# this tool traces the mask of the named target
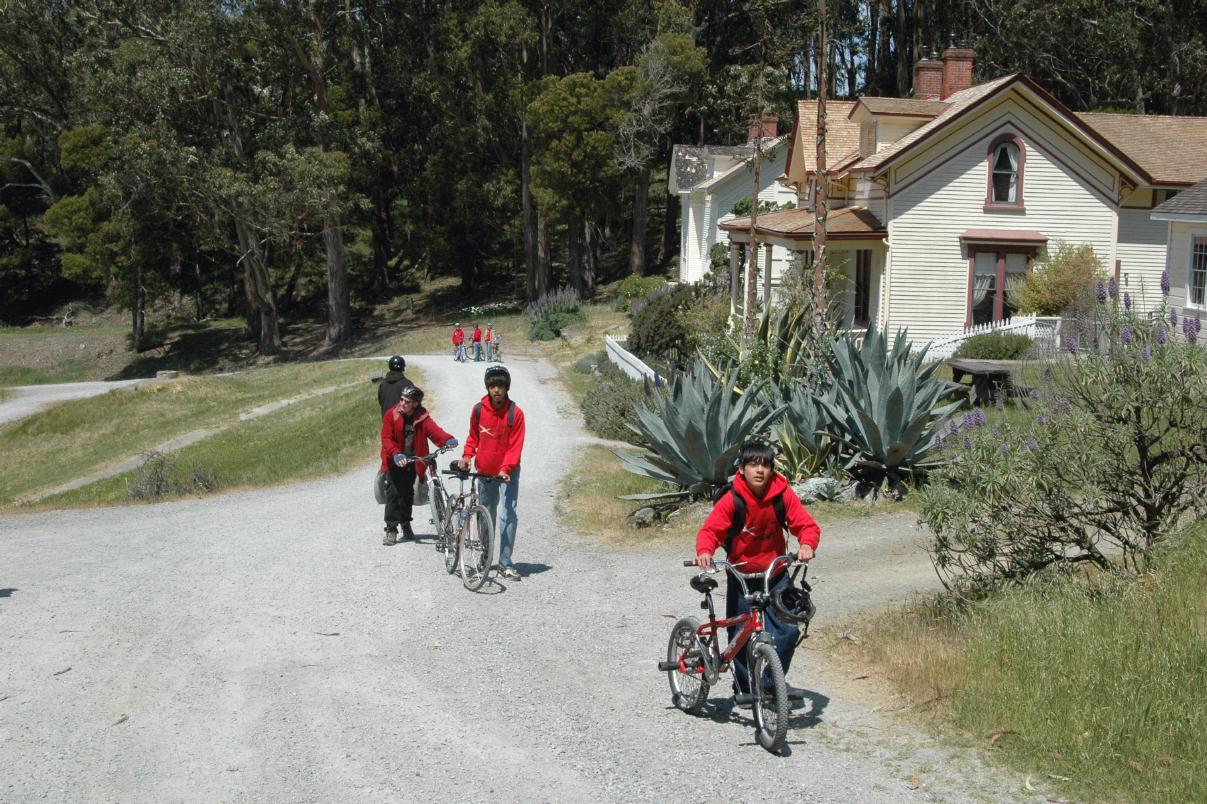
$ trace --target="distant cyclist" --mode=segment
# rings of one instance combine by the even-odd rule
[[[397,405],[405,388],[415,385],[405,374],[406,361],[401,355],[394,355],[388,359],[388,372],[379,384],[377,393],[382,417],[393,407]]]
[[[470,460],[474,460],[478,473],[497,476],[502,483],[479,481],[479,501],[494,515],[500,547],[499,560],[499,577],[517,581],[521,576],[511,563],[516,534],[521,454],[524,446],[525,424],[523,411],[509,397],[511,377],[507,368],[496,365],[486,369],[484,378],[487,394],[471,409],[470,428],[462,459],[457,463],[463,471],[468,469]],[[501,490],[503,499],[502,511],[497,510]]]
[[[475,322],[472,334],[472,342],[474,350],[474,362],[481,362],[483,358],[482,347],[482,331],[480,325]]]
[[[425,462],[413,460],[429,454],[428,442],[432,441],[439,446],[456,446],[458,442],[436,424],[422,405],[423,391],[413,384],[402,391],[399,403],[383,416],[381,435],[382,468],[389,473],[386,489],[384,546],[393,546],[399,538],[398,528],[401,524],[403,540],[415,539],[411,524],[416,478],[423,482],[426,466]]]
[[[459,322],[454,325],[452,336],[452,342],[454,349],[454,359],[463,362],[467,359],[464,345],[465,339],[465,333]]]
[[[487,362],[493,362],[493,354],[492,350],[493,346],[493,325],[489,321],[484,332],[485,356]]]

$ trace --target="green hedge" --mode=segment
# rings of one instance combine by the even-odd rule
[[[1031,338],[1025,335],[1013,333],[987,333],[972,337],[961,344],[954,356],[958,358],[1001,360],[1020,359],[1029,349],[1033,342]]]

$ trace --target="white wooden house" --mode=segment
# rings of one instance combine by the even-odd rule
[[[728,244],[728,234],[719,226],[723,221],[734,218],[733,209],[743,198],[749,203],[754,183],[753,142],[738,146],[696,146],[676,145],[673,150],[668,190],[679,197],[681,210],[679,280],[683,282],[699,282],[709,269],[711,248],[717,243]],[[770,128],[763,142],[760,170],[759,201],[775,205],[796,205],[796,191],[776,182],[783,174],[789,149],[787,137],[774,138],[774,128]],[[777,258],[785,264],[789,256],[783,251]]]
[[[1169,303],[1182,314],[1204,316],[1207,312],[1207,179],[1165,201],[1152,211],[1151,218],[1166,225],[1166,267],[1170,281]]]
[[[834,102],[827,106],[830,213],[827,228],[830,260],[844,272],[848,326],[874,323],[891,331],[907,327],[913,340],[928,340],[1012,316],[1014,291],[1046,244],[1059,240],[1091,246],[1143,309],[1159,303],[1159,277],[1166,264],[1166,222],[1151,220],[1152,209],[1173,192],[1207,178],[1207,118],[1073,113],[1025,75],[1013,74],[972,86],[972,50],[951,47],[939,60],[923,59],[916,66],[914,99],[861,98],[845,112]],[[808,264],[813,249],[816,101],[800,101],[784,181],[798,193],[798,209],[760,217],[752,234],[749,217],[722,223],[733,242],[783,245]],[[739,284],[742,268],[735,259],[730,268]]]

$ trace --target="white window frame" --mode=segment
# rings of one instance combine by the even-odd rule
[[[1197,304],[1192,301],[1192,281],[1194,270],[1195,252],[1195,239],[1201,238],[1207,241],[1207,228],[1203,229],[1193,229],[1189,232],[1187,242],[1186,269],[1184,289],[1185,293],[1185,307],[1190,309],[1201,310],[1207,309],[1207,260],[1204,265],[1204,303]]]

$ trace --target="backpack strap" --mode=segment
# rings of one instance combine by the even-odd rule
[[[482,408],[482,402],[478,401],[473,408],[471,418],[471,429],[475,431],[478,429],[480,415]],[[510,428],[514,426],[515,414],[515,405],[514,401],[509,400],[507,419],[507,427]]]
[[[734,540],[745,527],[747,513],[745,501],[737,491],[731,488],[729,493],[733,501],[734,510],[725,544],[726,553],[729,554]],[[770,500],[782,533],[787,527],[787,516],[782,491]]]

